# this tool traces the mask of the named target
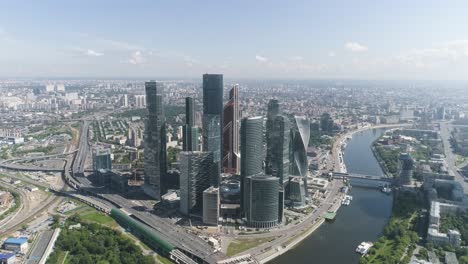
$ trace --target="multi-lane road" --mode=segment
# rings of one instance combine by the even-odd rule
[[[455,176],[455,180],[459,182],[463,187],[465,195],[468,191],[468,182],[465,182],[463,175],[460,174],[456,165],[456,157],[451,146],[450,140],[451,134],[453,127],[449,122],[440,122],[440,135],[443,141],[444,150],[446,158],[445,157],[446,163],[447,165],[452,174]]]

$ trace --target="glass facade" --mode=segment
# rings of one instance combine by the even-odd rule
[[[166,136],[166,129],[165,118],[163,110],[163,103],[162,96],[163,84],[153,81],[145,82],[145,85],[148,114],[145,124],[144,147],[144,159],[145,183],[151,185],[156,199],[159,199],[162,194],[166,191],[162,180],[165,176],[167,172]]]
[[[219,180],[221,172],[222,139],[223,97],[223,75],[219,74],[204,74],[203,77],[203,151],[208,151],[213,153],[213,156],[216,170],[213,176],[212,182],[215,187],[219,187]]]

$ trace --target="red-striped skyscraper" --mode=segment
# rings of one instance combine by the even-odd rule
[[[229,94],[229,100],[224,107],[223,114],[223,160],[222,158],[223,166],[223,171],[226,173],[234,173],[236,174],[240,172],[240,167],[239,132],[240,134],[239,125],[240,114],[239,101],[239,89],[238,85],[234,85]]]

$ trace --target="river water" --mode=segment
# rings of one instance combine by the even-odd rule
[[[361,256],[354,252],[358,244],[364,241],[376,241],[382,233],[383,229],[391,215],[392,199],[391,195],[384,194],[377,189],[372,189],[357,187],[353,187],[350,193],[353,197],[353,200],[349,206],[343,206],[339,209],[336,220],[331,223],[325,223],[301,243],[293,249],[268,263],[275,264],[308,264],[312,263],[317,264],[333,264],[358,263]],[[352,139],[348,142],[345,152],[344,159],[348,172],[353,173],[371,175],[384,175],[372,152],[371,147],[372,142],[378,138],[384,131],[383,129],[371,129],[355,133]]]

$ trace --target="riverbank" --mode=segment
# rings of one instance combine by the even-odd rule
[[[401,123],[399,124],[393,124],[373,125],[375,126],[370,125],[349,131],[344,134],[340,135],[335,142],[332,148],[332,157],[333,171],[336,172],[347,173],[347,169],[344,160],[344,152],[346,148],[347,141],[348,138],[352,138],[354,134],[368,130],[373,129],[379,129],[388,128],[388,129],[400,127],[410,126],[413,124],[405,123]],[[382,165],[378,157],[375,156],[385,174],[388,176],[386,168],[382,167]],[[374,152],[373,147],[374,141],[371,146],[372,151]]]

